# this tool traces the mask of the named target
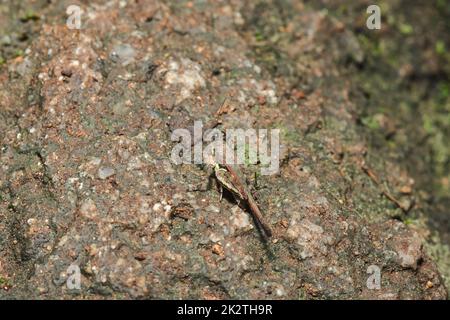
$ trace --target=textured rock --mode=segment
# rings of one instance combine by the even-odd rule
[[[380,189],[361,168],[368,165],[391,185],[404,185],[411,178],[389,173],[401,171],[398,164],[371,154],[354,116],[359,107],[352,95],[359,81],[346,76],[347,66],[340,63],[353,52],[357,64],[364,60],[352,31],[343,32],[341,23],[298,1],[286,1],[284,10],[293,14],[283,18],[261,2],[232,1],[226,5],[221,2],[174,2],[150,0],[137,3],[116,1],[85,5],[82,30],[70,30],[64,25],[56,7],[48,6],[48,20],[43,22],[25,57],[8,61],[8,66],[0,69],[1,158],[0,175],[0,275],[7,280],[8,290],[1,291],[0,297],[53,298],[179,298],[296,299],[301,298],[446,299],[446,290],[437,267],[423,249],[424,235],[391,218],[402,211],[381,195]],[[176,165],[169,159],[174,142],[169,139],[174,128],[191,128],[195,120],[208,121],[220,116],[222,128],[280,128],[282,157],[279,174],[259,177],[258,202],[275,235],[265,243],[249,214],[238,207],[231,196],[221,200],[217,188],[196,188],[208,182],[209,174],[195,165]],[[375,265],[381,269],[381,287],[378,291],[366,287],[368,266]],[[82,273],[80,290],[74,291],[66,286],[69,266],[77,265]],[[249,181],[259,172],[257,166],[242,167]],[[70,1],[60,1],[57,8],[68,6]],[[260,33],[271,35],[275,36],[262,39]],[[407,191],[401,200],[411,199]]]
[[[105,167],[101,167],[100,169],[99,167],[98,174],[99,178],[103,180],[108,178],[114,175],[115,174],[115,170],[113,168]]]

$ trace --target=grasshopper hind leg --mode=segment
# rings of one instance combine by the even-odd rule
[[[223,187],[220,183],[218,183],[219,193],[220,193],[220,197],[219,201],[221,202],[223,198],[223,190],[224,192]]]

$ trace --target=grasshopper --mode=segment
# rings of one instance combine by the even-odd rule
[[[272,231],[268,224],[264,220],[263,216],[256,202],[251,194],[244,184],[240,173],[238,168],[234,166],[226,164],[222,166],[217,163],[213,163],[214,173],[216,178],[219,183],[221,188],[225,188],[232,193],[235,198],[238,202],[243,201],[246,203],[257,223],[262,229],[267,237],[272,237]],[[222,198],[222,192],[221,195]]]
[[[219,183],[219,187],[221,188],[221,200],[224,188],[231,192],[237,201],[239,206],[241,200],[242,201],[247,204],[248,208],[252,214],[259,227],[263,230],[265,235],[268,237],[272,237],[272,231],[269,225],[265,221],[263,216],[255,200],[247,188],[243,181],[244,181],[241,177],[242,175],[237,167],[229,164],[221,165],[215,161],[215,151],[206,157],[206,163],[213,167],[215,177]],[[214,125],[210,126],[213,128],[222,122],[219,121],[214,121]],[[193,145],[199,141],[195,141],[191,144]]]

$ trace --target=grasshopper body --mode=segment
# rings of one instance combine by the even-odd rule
[[[234,185],[229,173],[227,169],[223,168],[221,168],[217,163],[214,167],[214,171],[215,175],[221,186],[225,188],[232,193],[232,194],[240,199],[244,199],[244,197],[241,193]]]
[[[257,204],[250,192],[246,188],[238,174],[238,169],[231,166],[227,165],[223,169],[219,164],[215,163],[214,166],[214,172],[217,179],[221,186],[225,188],[233,194],[238,201],[243,201],[247,203],[250,210],[257,222],[262,228],[267,236],[270,237],[272,234],[271,228],[266,224]]]

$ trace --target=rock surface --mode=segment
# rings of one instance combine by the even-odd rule
[[[0,273],[2,284],[1,298],[86,298],[315,299],[405,299],[444,299],[448,295],[438,269],[423,247],[424,235],[394,218],[403,211],[382,194],[383,187],[375,183],[365,168],[394,188],[408,185],[410,178],[398,164],[372,156],[354,115],[361,106],[353,98],[358,82],[346,76],[347,68],[341,60],[363,61],[364,54],[353,34],[336,19],[299,1],[266,2],[290,14],[280,21],[264,3],[256,1],[172,2],[150,0],[141,2],[101,1],[83,6],[82,30],[69,30],[62,21],[69,0],[43,7],[39,30],[24,55],[11,60],[0,69]],[[176,165],[169,159],[174,142],[170,138],[173,129],[191,127],[196,119],[207,123],[219,114],[222,128],[281,128],[281,159],[280,174],[259,177],[258,203],[274,232],[273,238],[265,242],[247,213],[229,199],[221,200],[216,187],[201,191],[195,187],[208,181],[208,173],[195,165]],[[368,268],[374,264],[381,269],[381,289],[367,288]],[[81,289],[67,287],[68,268],[74,264],[81,269]],[[254,30],[259,27],[278,29],[278,39],[267,39],[272,30]],[[251,166],[243,169],[249,179],[258,169]],[[411,196],[405,192],[400,201],[411,201]]]

